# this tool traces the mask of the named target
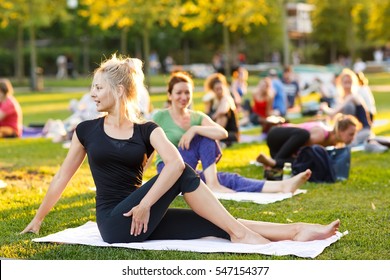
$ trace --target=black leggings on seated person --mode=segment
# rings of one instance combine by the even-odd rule
[[[187,165],[182,174],[176,182],[150,209],[150,215],[147,232],[136,236],[130,234],[132,217],[124,217],[122,213],[126,213],[139,204],[142,199],[153,185],[158,175],[154,177],[138,189],[131,194],[114,208],[97,213],[97,221],[99,230],[104,241],[110,243],[118,243],[141,242],[146,240],[169,239],[179,239],[183,240],[194,239],[210,236],[218,237],[226,239],[231,239],[226,232],[200,216],[190,209],[169,208],[169,206],[176,197],[181,193],[194,192],[199,186],[200,178],[192,168]]]

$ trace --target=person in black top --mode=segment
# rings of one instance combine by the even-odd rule
[[[53,179],[42,203],[33,219],[21,233],[39,233],[42,221],[58,200],[70,180],[87,156],[96,188],[96,219],[100,233],[104,241],[110,243],[138,242],[155,239],[192,239],[210,236],[221,237],[237,243],[256,244],[264,244],[271,241],[286,240],[306,241],[326,238],[336,233],[340,223],[338,219],[327,225],[301,223],[287,224],[268,223],[234,218],[223,206],[191,167],[185,164],[175,146],[169,141],[161,128],[153,122],[141,121],[137,115],[138,110],[136,101],[137,91],[143,87],[143,79],[142,64],[139,60],[114,55],[95,70],[91,91],[91,95],[96,103],[98,111],[107,113],[103,118],[85,121],[78,125],[72,139],[70,149],[61,167]],[[148,159],[154,150],[159,153],[165,165],[160,173],[142,185],[143,171]],[[181,192],[191,209],[180,209],[168,208],[171,203]]]

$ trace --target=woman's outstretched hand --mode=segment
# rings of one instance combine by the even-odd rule
[[[145,207],[140,204],[131,209],[129,212],[122,214],[127,217],[131,217],[132,215],[132,221],[131,225],[130,234],[136,236],[140,235],[143,231],[144,234],[148,229],[148,225],[150,214],[150,209],[149,207]]]
[[[33,219],[20,234],[31,233],[38,234],[41,226],[41,222],[38,222]]]

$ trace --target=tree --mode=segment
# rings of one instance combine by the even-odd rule
[[[150,44],[150,32],[155,24],[163,25],[168,23],[174,26],[178,25],[177,15],[180,7],[180,0],[94,0],[80,0],[85,7],[80,14],[89,18],[90,25],[96,25],[105,30],[114,26],[122,30],[122,52],[125,47],[126,33],[130,27],[137,28],[142,36],[143,40],[143,53],[145,64],[145,71],[148,83]]]
[[[22,68],[22,33],[26,27],[28,30],[29,38],[30,60],[30,72],[31,86],[32,90],[37,90],[37,72],[36,74],[37,64],[36,37],[36,29],[44,26],[48,26],[55,20],[59,18],[65,19],[67,17],[66,8],[66,0],[2,0],[0,4],[0,12],[1,28],[13,24],[17,27],[17,74],[19,79],[21,79],[23,75]]]
[[[330,0],[326,1],[318,0],[309,0],[310,3],[315,5],[315,8],[312,14],[313,30],[313,39],[319,43],[322,47],[330,49],[330,61],[336,61],[338,52],[347,52],[353,58],[355,58],[357,50],[362,43],[357,35],[363,33],[359,29],[364,28],[361,18],[362,17],[367,6],[366,1],[360,0]]]
[[[380,45],[384,45],[390,41],[390,29],[388,28],[390,25],[390,2],[381,0],[371,0],[370,10],[369,15],[367,26],[369,39],[374,40]]]
[[[231,70],[230,35],[230,32],[234,32],[240,29],[246,32],[250,31],[252,25],[266,25],[267,23],[266,15],[270,12],[269,6],[266,0],[248,0],[244,1],[238,0],[216,0],[212,1],[208,0],[188,0],[183,4],[181,23],[182,21],[182,30],[187,31],[196,28],[203,30],[208,26],[215,24],[221,24],[223,27],[223,42],[225,53],[225,75],[230,78]]]

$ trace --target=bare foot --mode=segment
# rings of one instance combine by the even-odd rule
[[[282,192],[287,193],[293,193],[309,179],[312,173],[310,169],[308,169],[298,174],[297,175],[286,180],[280,182],[283,184],[282,188]]]
[[[271,159],[273,158],[268,157],[262,153],[261,153],[257,156],[256,161],[261,163],[266,166],[274,167],[276,164],[275,160]]]
[[[231,236],[231,242],[235,243],[254,244],[267,244],[271,242],[271,241],[256,233],[250,230],[249,230],[243,235],[245,236],[239,237],[235,236]]]
[[[307,224],[303,223],[299,225],[301,227],[300,228],[297,233],[293,239],[295,241],[304,241],[321,240],[325,239],[334,235],[338,229],[340,225],[340,219],[339,221],[338,219],[327,225],[313,224]]]

